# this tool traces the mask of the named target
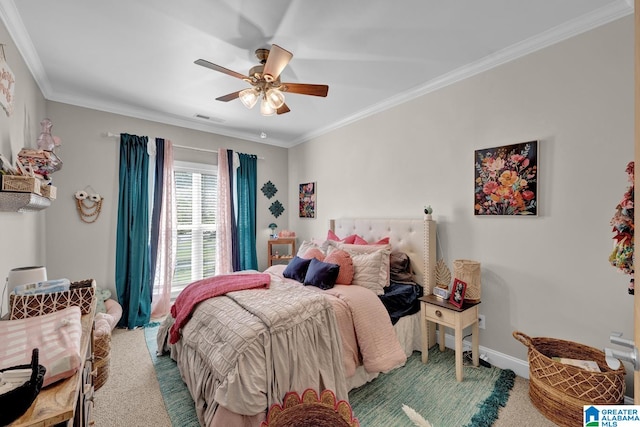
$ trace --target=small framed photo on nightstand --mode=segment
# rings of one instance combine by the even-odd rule
[[[449,299],[450,303],[458,308],[461,308],[463,304],[467,285],[466,283],[456,278],[454,281]]]

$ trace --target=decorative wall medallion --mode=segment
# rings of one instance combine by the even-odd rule
[[[270,211],[277,219],[285,210],[282,204],[277,200],[273,202],[269,208]]]
[[[274,184],[270,181],[268,181],[262,186],[261,190],[265,196],[269,199],[271,199],[277,192],[278,191]]]

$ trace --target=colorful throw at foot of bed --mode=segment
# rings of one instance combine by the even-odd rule
[[[243,273],[241,274],[231,274],[221,275],[203,279],[190,284],[180,293],[171,309],[171,315],[175,320],[170,331],[170,343],[175,344],[180,338],[180,330],[189,319],[194,308],[197,304],[209,298],[226,294],[230,292],[242,290],[262,288],[268,289],[271,275],[262,273]]]

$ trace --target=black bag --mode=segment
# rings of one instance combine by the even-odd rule
[[[31,378],[22,385],[6,393],[0,395],[0,426],[4,426],[14,421],[24,414],[31,405],[39,393],[42,386],[46,368],[38,364],[39,358],[39,351],[37,348],[32,350],[32,359],[30,365],[20,365],[0,370],[0,372],[19,369],[32,369]]]

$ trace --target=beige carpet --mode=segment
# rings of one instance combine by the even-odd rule
[[[95,394],[94,419],[98,427],[125,427],[172,426],[165,408],[153,367],[146,345],[143,329],[127,330],[116,329],[113,334],[109,377],[106,382]],[[555,426],[533,407],[528,396],[528,380],[516,376],[515,384],[507,404],[500,412],[494,427],[540,427]],[[380,427],[378,426],[362,426],[366,427]],[[407,426],[411,425],[409,420]]]

